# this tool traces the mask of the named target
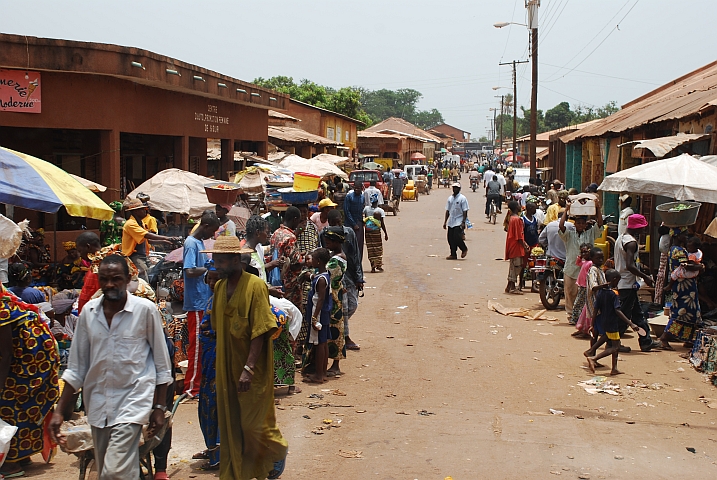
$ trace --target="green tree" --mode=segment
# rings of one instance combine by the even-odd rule
[[[412,119],[406,119],[419,127],[423,129],[428,129],[445,122],[442,115],[437,109],[431,109],[430,111],[426,110],[418,111],[413,115]]]
[[[565,127],[572,123],[574,116],[574,112],[572,112],[568,102],[562,102],[545,112],[545,127],[549,130],[553,130]]]
[[[489,139],[485,136],[481,136],[477,141],[480,143],[485,143],[489,142]]]

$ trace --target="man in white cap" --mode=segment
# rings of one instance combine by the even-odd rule
[[[460,247],[461,253],[461,259],[466,257],[468,249],[465,243],[463,235],[468,214],[469,208],[468,202],[465,196],[460,193],[461,185],[458,181],[452,184],[453,194],[447,199],[443,228],[447,230],[447,237],[450,248],[450,255],[445,259],[452,260],[457,260],[457,251]]]
[[[627,219],[636,212],[631,208],[632,198],[628,193],[624,193],[619,196],[621,210],[618,222],[618,235],[624,235],[627,231]]]

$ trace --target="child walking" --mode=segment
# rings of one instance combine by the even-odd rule
[[[508,206],[510,211],[507,221],[507,232],[505,252],[505,260],[510,260],[507,285],[505,291],[506,294],[522,295],[523,293],[517,285],[519,276],[522,271],[523,259],[529,247],[524,238],[524,223],[522,219],[519,215],[520,211],[520,205],[515,201],[509,201]]]
[[[313,352],[313,365],[314,375],[307,374],[303,380],[308,383],[325,383],[328,364],[328,342],[330,334],[330,323],[331,297],[329,293],[329,283],[330,277],[326,267],[331,255],[327,248],[318,248],[311,253],[311,264],[318,272],[312,276],[311,285],[307,300],[307,308],[306,313],[310,320],[311,329],[308,341],[309,347]]]
[[[569,323],[572,325],[576,325],[585,305],[587,296],[587,279],[589,270],[592,266],[592,261],[590,261],[592,244],[588,243],[584,243],[580,245],[580,254],[576,260],[575,264],[581,267],[579,275],[576,282],[578,290],[574,303],[573,309]]]
[[[619,320],[625,322],[637,333],[644,336],[646,332],[641,332],[639,327],[632,322],[621,310],[619,297],[614,290],[617,286],[621,275],[613,268],[604,273],[607,283],[601,285],[596,295],[596,302],[595,307],[600,311],[594,322],[594,329],[598,332],[599,337],[595,344],[588,350],[584,352],[590,371],[594,373],[599,359],[612,355],[612,367],[610,375],[618,375],[622,373],[617,369],[618,355],[620,345]],[[607,341],[607,348],[601,353],[596,355],[597,349]]]

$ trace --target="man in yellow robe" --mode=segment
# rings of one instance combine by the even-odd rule
[[[216,355],[216,374],[218,417],[221,444],[220,455],[220,480],[276,479],[283,471],[288,445],[276,425],[273,383],[273,350],[271,336],[277,329],[276,319],[271,310],[266,284],[256,276],[244,273],[241,261],[241,253],[251,253],[251,249],[243,249],[237,236],[223,236],[218,238],[213,249],[204,253],[212,253],[215,266],[222,279],[216,284],[211,320],[217,336]]]

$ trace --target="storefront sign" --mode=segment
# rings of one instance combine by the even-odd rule
[[[39,72],[32,72],[21,70],[4,70],[0,69],[0,111],[32,113],[41,113],[41,81]]]
[[[229,125],[229,117],[218,116],[218,105],[207,105],[207,113],[199,112],[195,112],[194,117],[195,121],[204,122],[204,129],[205,133],[220,133],[220,125]]]

